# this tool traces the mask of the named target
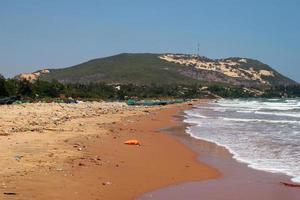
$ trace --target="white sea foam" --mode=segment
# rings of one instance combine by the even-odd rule
[[[185,113],[186,117],[185,122],[192,124],[187,129],[187,133],[193,137],[199,139],[203,139],[225,147],[232,153],[234,158],[249,165],[249,167],[275,173],[283,173],[292,177],[292,181],[300,183],[300,120],[297,119],[300,117],[300,99],[270,99],[268,100],[222,100],[216,103],[212,103],[205,107],[197,107],[190,111]]]
[[[237,110],[238,113],[253,113],[255,111],[253,110]]]
[[[249,119],[233,118],[221,118],[226,121],[244,122],[261,122],[270,123],[281,124],[279,123],[288,124],[300,124],[300,121],[292,120],[275,120],[259,119]]]
[[[284,116],[291,117],[300,118],[300,113],[283,112],[268,112],[258,111],[253,112],[256,114],[269,115]]]
[[[192,117],[201,118],[207,118],[207,116],[202,115],[198,113],[196,113],[192,111],[185,111],[185,113]]]

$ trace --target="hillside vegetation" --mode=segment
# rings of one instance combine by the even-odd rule
[[[50,80],[54,79],[64,83],[78,83],[101,82],[120,84],[125,84],[132,83],[141,85],[154,83],[159,84],[170,84],[174,83],[181,84],[194,83],[198,81],[179,73],[182,67],[180,65],[167,62],[158,58],[159,54],[122,54],[105,58],[96,59],[74,66],[62,69],[52,69],[49,74],[45,74],[42,78],[44,80]]]
[[[141,85],[158,84],[164,85],[171,84],[217,83],[221,83],[238,86],[255,87],[281,85],[294,85],[298,83],[282,75],[267,65],[256,60],[244,58],[230,58],[213,60],[205,57],[183,54],[120,54],[114,56],[96,59],[74,66],[60,69],[49,69],[50,73],[41,74],[41,79],[50,81],[55,80],[64,83],[92,83],[103,82],[111,84],[129,84],[129,83]]]
[[[33,82],[10,79],[4,79],[3,76],[0,80],[0,98],[11,97],[22,100],[29,101],[52,101],[56,99],[60,101],[63,100],[67,100],[71,97],[75,99],[92,100],[116,100],[139,99],[180,99],[203,98],[217,98],[221,97],[228,98],[270,97],[280,98],[283,97],[300,97],[300,86],[289,86],[285,87],[281,86],[275,86],[267,88],[262,91],[253,88],[249,88],[212,83],[203,85],[199,84],[176,85],[178,84],[164,85],[157,84],[143,85],[125,84],[116,86],[116,85],[104,83],[87,83],[89,84],[72,83],[64,84],[57,81],[46,81],[38,80]]]
[[[268,97],[300,97],[300,87],[298,83],[282,75],[267,65],[256,60],[244,58],[211,59],[199,56],[183,54],[120,54],[111,57],[95,59],[75,66],[59,69],[46,69],[27,74],[21,74],[12,79],[6,79],[0,76],[0,97],[17,97],[34,101],[49,98],[51,99],[56,98],[65,99],[70,97],[78,99],[91,99],[124,100],[132,98],[144,99],[151,98],[178,98],[182,99],[199,98],[216,98],[220,97],[231,98]]]

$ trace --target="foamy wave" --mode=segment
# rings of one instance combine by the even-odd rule
[[[300,183],[300,176],[296,175],[298,174],[293,173],[287,168],[282,164],[280,167],[280,163],[284,163],[283,161],[278,162],[274,163],[271,162],[263,164],[255,161],[255,160],[248,159],[241,156],[229,146],[218,142],[214,140],[203,137],[201,137],[195,134],[188,128],[187,127],[186,132],[187,134],[196,139],[203,140],[213,143],[217,145],[225,148],[229,151],[233,158],[239,162],[247,164],[247,166],[253,169],[270,172],[273,173],[283,173],[291,177],[292,177],[291,180],[296,183]],[[276,168],[275,169],[274,164],[276,164]]]
[[[282,120],[273,120],[257,119],[249,119],[233,118],[222,118],[223,120],[228,121],[243,122],[258,122],[273,123],[277,124],[281,123],[286,124],[286,123],[291,124],[300,124],[300,121],[296,121]]]
[[[222,100],[218,102],[213,102],[203,107],[199,106],[186,113],[186,117],[185,122],[191,124],[186,131],[191,137],[208,141],[224,147],[232,154],[234,159],[247,164],[249,167],[274,173],[283,173],[293,178],[292,181],[300,183],[300,145],[300,119],[300,99],[271,99],[267,100]]]
[[[209,117],[199,114],[189,113],[188,115],[192,117],[205,119]]]
[[[300,114],[298,113],[288,113],[272,112],[268,112],[256,111],[253,113],[258,114],[269,115],[284,116],[291,117],[300,118]]]
[[[300,183],[300,176],[296,176],[298,177],[295,177],[291,179],[293,182]]]
[[[253,113],[255,111],[253,110],[239,110],[236,112],[241,113]]]
[[[238,100],[221,100],[213,104],[216,104],[220,106],[219,108],[226,109],[238,109],[245,110],[243,109],[257,110],[264,109],[273,110],[288,111],[298,109],[300,109],[300,104],[299,100],[287,100],[277,99],[269,100],[268,102],[260,101],[255,100],[255,101],[240,100],[236,99]]]
[[[186,118],[188,119],[184,119],[184,122],[190,124],[194,124],[199,125],[202,123],[198,121],[200,120],[199,119],[191,118]]]

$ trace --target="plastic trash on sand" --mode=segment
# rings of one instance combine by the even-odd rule
[[[128,140],[124,142],[124,144],[131,145],[140,145],[140,142],[137,140]]]

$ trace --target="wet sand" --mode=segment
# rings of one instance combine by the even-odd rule
[[[139,200],[163,200],[167,199],[178,200],[197,200],[201,199],[206,200],[251,200],[255,199],[270,200],[298,200],[300,196],[300,188],[288,187],[281,184],[280,182],[284,182],[291,183],[290,179],[287,175],[270,173],[249,168],[246,164],[238,162],[232,158],[232,156],[227,149],[212,143],[201,140],[197,140],[189,136],[185,132],[186,124],[183,123],[179,126],[163,130],[198,154],[198,160],[216,168],[221,172],[223,176],[217,179],[202,181],[190,182],[159,189],[145,194],[136,199]],[[178,116],[178,121],[182,121],[182,116]]]
[[[181,110],[188,109],[192,105],[184,104],[161,107],[128,108],[122,105],[115,108],[113,112],[109,111],[87,115],[90,112],[74,117],[70,116],[66,121],[62,121],[59,125],[51,123],[51,128],[55,127],[55,131],[51,130],[28,130],[26,134],[21,131],[16,134],[2,137],[1,142],[10,148],[8,155],[2,153],[3,161],[9,160],[8,167],[4,162],[2,166],[8,170],[1,174],[0,199],[15,199],[30,200],[34,199],[53,200],[85,200],[90,199],[121,200],[132,199],[154,189],[185,182],[214,179],[221,175],[216,169],[197,160],[197,154],[180,142],[169,136],[156,131],[162,128],[176,126],[177,122],[173,120],[173,116]],[[138,139],[142,146],[132,146],[123,144],[127,139]],[[64,109],[63,113],[73,113],[76,106],[74,108]],[[21,160],[15,160],[15,153],[22,155]],[[102,108],[89,106],[90,111]],[[9,127],[11,124],[4,124],[3,127]],[[55,109],[60,111],[59,107],[55,105]],[[27,110],[36,111],[31,109],[31,104]],[[39,117],[45,116],[44,112]],[[42,122],[40,127],[44,127]]]

